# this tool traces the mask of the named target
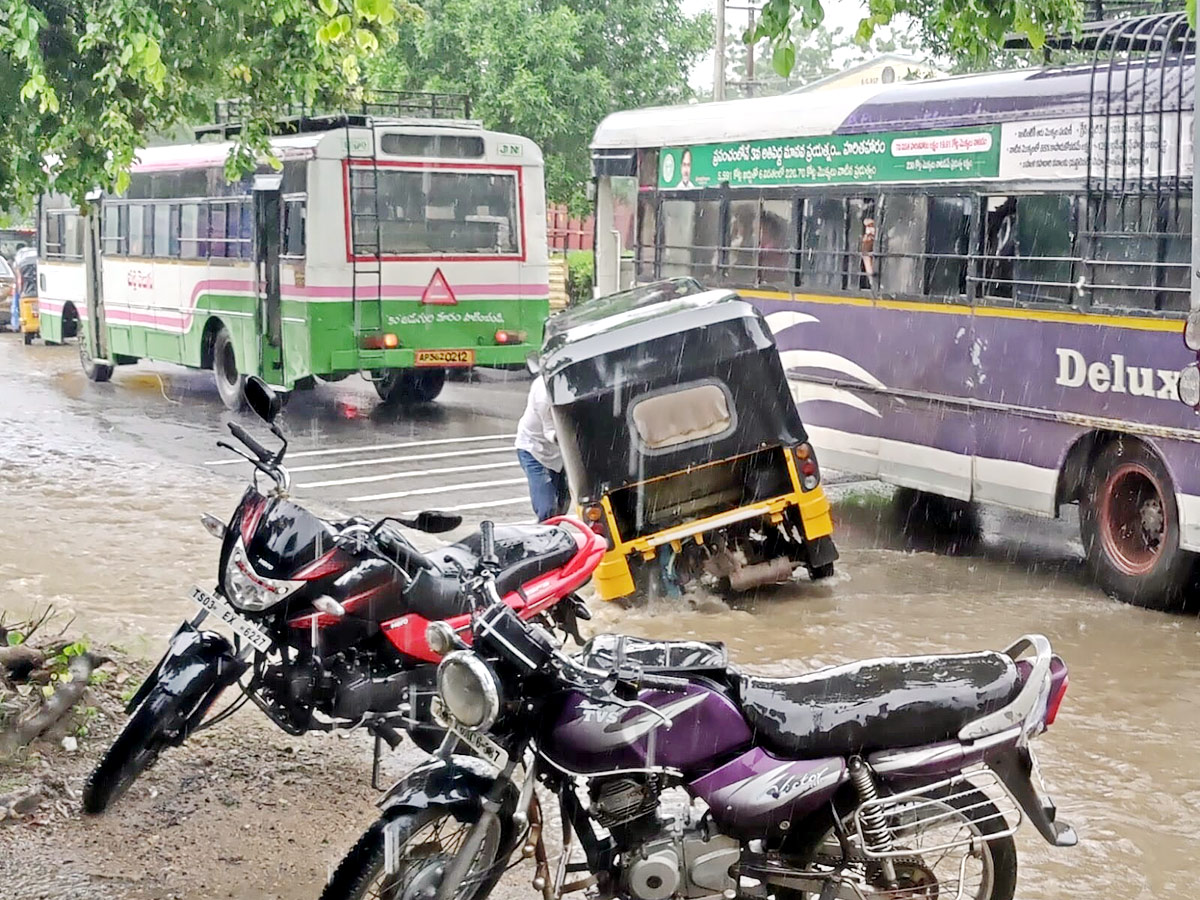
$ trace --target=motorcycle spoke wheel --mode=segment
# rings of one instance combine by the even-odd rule
[[[433,900],[439,889],[443,875],[459,852],[472,826],[471,822],[461,821],[446,809],[430,809],[403,817],[391,827],[399,828],[396,870],[388,873],[385,867],[385,823],[379,821],[367,831],[338,867],[322,895],[322,900]],[[454,900],[484,900],[499,876],[497,855],[500,847],[501,828],[498,821],[485,837],[479,851],[453,895]]]

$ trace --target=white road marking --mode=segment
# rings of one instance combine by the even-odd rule
[[[364,445],[351,447],[336,447],[324,449],[297,451],[287,454],[287,460],[302,457],[348,454],[440,445],[489,441],[515,438],[515,433],[500,434],[438,439],[400,443]],[[219,466],[241,463],[245,461],[235,458],[207,461],[204,465]]]
[[[518,468],[521,464],[515,459],[510,461],[469,466],[450,467],[433,469],[393,472],[376,475],[363,476],[306,483],[297,485],[298,488],[313,488],[372,483],[398,479],[490,470],[505,468]]]
[[[460,492],[470,490],[514,485],[527,483],[525,477],[510,479],[505,479],[489,482],[479,482],[417,489],[373,495],[360,496],[348,498],[348,502],[365,502],[395,499],[412,496],[419,496]]]
[[[458,505],[447,507],[438,506],[438,511],[443,512],[459,512],[480,509],[522,504],[530,505],[530,498],[525,496],[515,498]],[[406,516],[411,515],[415,515],[419,511],[408,512],[401,514]]]
[[[515,448],[506,445],[501,447],[481,449],[463,449],[437,453],[375,458],[288,468],[291,473],[331,470],[397,463],[421,461],[445,458],[455,458],[463,456],[510,453],[515,455]]]

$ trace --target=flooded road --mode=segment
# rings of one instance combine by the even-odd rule
[[[1016,896],[1030,900],[1100,896],[1178,900],[1195,896],[1192,840],[1200,815],[1200,625],[1194,617],[1149,613],[1108,600],[1085,583],[1073,521],[1053,522],[988,511],[983,547],[961,557],[909,550],[894,525],[886,491],[853,486],[838,489],[839,574],[820,586],[804,582],[769,590],[732,608],[716,598],[625,612],[611,605],[597,611],[597,627],[665,637],[691,636],[727,642],[734,661],[777,673],[796,672],[860,657],[1002,647],[1029,630],[1045,633],[1071,667],[1071,686],[1057,724],[1036,743],[1049,789],[1082,839],[1077,849],[1053,851],[1028,827],[1017,835],[1022,865]],[[240,466],[209,466],[222,420],[208,377],[165,370],[164,382],[142,370],[120,372],[111,386],[91,386],[81,376],[71,348],[22,348],[12,335],[0,335],[0,456],[5,462],[0,484],[0,609],[16,615],[48,602],[79,617],[85,632],[136,651],[155,654],[189,605],[185,594],[192,582],[211,582],[218,548],[197,521],[201,510],[227,515],[245,484]],[[477,438],[472,449],[500,451],[524,403],[525,382],[449,385],[443,404],[414,418],[370,413],[375,404],[369,385],[341,383],[295,399],[287,414],[297,449],[339,451],[309,462],[381,459],[414,451],[358,451],[383,444]],[[528,515],[511,486],[492,484],[521,474],[501,469],[439,475],[432,484],[454,487],[479,481],[491,486],[464,489],[461,505],[506,501],[464,515],[521,518]],[[356,502],[350,484],[298,492],[318,508],[372,514],[410,508],[426,496],[439,506],[450,493]],[[429,486],[421,474],[393,481]],[[358,416],[347,417],[342,404],[361,404]],[[450,469],[441,459],[420,464]]]

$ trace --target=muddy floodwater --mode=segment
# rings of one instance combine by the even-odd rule
[[[1019,898],[1192,898],[1197,896],[1194,837],[1200,821],[1200,631],[1196,617],[1145,612],[1104,598],[1085,582],[1073,522],[1048,522],[988,510],[984,546],[961,556],[910,550],[893,526],[886,489],[868,485],[838,488],[838,575],[820,586],[804,581],[760,593],[733,607],[715,598],[696,598],[624,612],[611,605],[596,611],[597,627],[663,637],[693,637],[727,642],[733,660],[783,674],[862,657],[1002,647],[1027,631],[1044,632],[1070,666],[1071,686],[1057,724],[1036,743],[1048,788],[1082,839],[1076,849],[1049,849],[1029,826],[1019,832]],[[108,418],[89,386],[49,356],[53,348],[34,348],[32,366],[8,339],[0,347],[0,459],[0,608],[12,615],[49,603],[77,617],[86,632],[140,653],[156,654],[180,617],[188,613],[187,588],[213,580],[217,546],[197,522],[200,511],[228,514],[243,486],[232,467],[217,471],[192,464],[173,446],[191,439],[185,426],[165,427],[161,444]],[[212,446],[210,421],[191,436]]]

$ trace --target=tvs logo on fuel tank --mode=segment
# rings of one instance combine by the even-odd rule
[[[1059,347],[1055,349],[1058,365],[1058,373],[1054,383],[1065,387],[1074,388],[1085,387],[1096,393],[1127,393],[1133,396],[1146,397],[1175,401],[1179,400],[1177,384],[1181,373],[1175,369],[1158,369],[1142,366],[1129,365],[1123,355],[1114,353],[1105,361],[1090,361],[1080,352],[1073,349]]]

